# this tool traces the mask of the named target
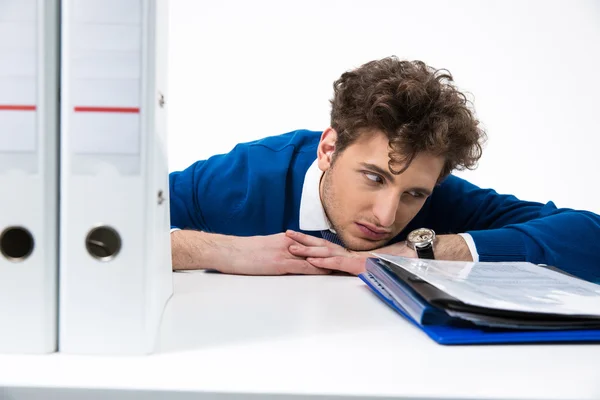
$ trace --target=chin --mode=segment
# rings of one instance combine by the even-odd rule
[[[384,246],[387,242],[387,240],[379,241],[375,242],[355,237],[348,241],[344,241],[348,250],[355,251],[368,251],[375,250]]]

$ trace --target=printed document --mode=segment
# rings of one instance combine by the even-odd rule
[[[464,262],[416,259],[376,253],[372,253],[375,257],[393,263],[459,300],[470,305],[488,308],[515,311],[584,316],[600,316],[600,286],[553,270],[536,264],[525,262]]]

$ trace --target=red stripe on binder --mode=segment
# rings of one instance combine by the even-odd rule
[[[37,106],[33,105],[1,105],[0,103],[0,110],[9,111],[35,111]]]
[[[77,106],[73,108],[75,112],[91,112],[114,113],[139,113],[140,109],[136,107],[97,107],[81,106]]]

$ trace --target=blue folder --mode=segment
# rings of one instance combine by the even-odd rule
[[[556,330],[544,330],[534,329],[530,330],[484,327],[471,324],[460,325],[441,310],[431,305],[409,286],[400,281],[392,279],[379,264],[379,260],[370,258],[367,262],[367,271],[359,275],[360,279],[382,300],[390,307],[425,333],[436,342],[443,345],[501,344],[550,343],[600,343],[600,329]],[[393,296],[387,288],[394,284]]]

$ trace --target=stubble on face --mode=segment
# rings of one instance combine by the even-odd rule
[[[347,249],[357,251],[369,251],[382,247],[402,231],[419,211],[438,180],[445,160],[438,156],[423,153],[416,156],[406,170],[398,177],[389,168],[389,142],[385,133],[375,132],[361,138],[340,153],[330,155],[326,152],[332,149],[331,143],[321,141],[320,167],[324,172],[321,178],[320,187],[321,202],[326,216],[337,235]]]
[[[336,171],[336,163],[334,160],[330,167],[323,174],[321,178],[321,201],[327,218],[333,230],[348,250],[357,251],[367,251],[376,249],[385,245],[387,240],[381,241],[371,241],[361,240],[355,237],[342,225],[337,223],[347,210],[343,209],[334,183]]]

